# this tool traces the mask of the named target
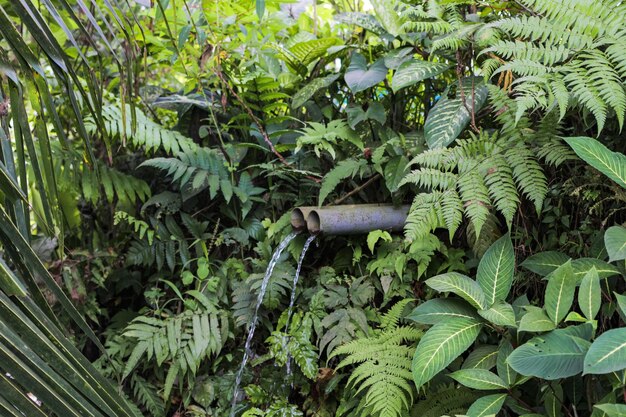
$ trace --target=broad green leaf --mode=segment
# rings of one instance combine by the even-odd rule
[[[564,253],[553,251],[547,251],[538,253],[529,257],[519,265],[541,276],[546,276],[568,260],[569,258]]]
[[[498,301],[506,300],[512,284],[515,260],[514,250],[511,241],[510,236],[507,234],[491,245],[482,258],[479,264],[477,274],[477,281],[484,293],[487,306],[491,306]]]
[[[498,353],[498,347],[493,345],[483,345],[475,348],[467,357],[463,363],[462,369],[470,369],[475,368],[489,370],[495,366],[496,364]]]
[[[465,351],[475,340],[480,332],[481,323],[473,319],[459,318],[454,318],[442,322],[435,325],[424,334],[415,351],[412,364],[412,370],[414,381],[418,389],[424,384],[429,381],[437,374],[444,369],[455,359]]]
[[[572,268],[576,277],[576,283],[578,284],[590,269],[595,267],[600,278],[603,279],[620,273],[618,269],[615,266],[596,258],[579,258],[571,261]]]
[[[407,171],[407,167],[409,162],[405,156],[401,155],[400,156],[396,156],[389,160],[385,166],[384,171],[384,177],[386,185],[389,191],[393,192],[397,190],[400,183],[403,179]]]
[[[388,71],[382,59],[379,59],[368,68],[366,60],[364,56],[358,53],[354,53],[349,66],[345,74],[345,79],[346,83],[352,92],[356,93],[377,85],[385,79]]]
[[[526,376],[533,376],[544,379],[551,380],[573,376],[582,372],[584,359],[590,345],[589,341],[555,330],[542,336],[537,336],[513,351],[507,359],[508,364],[517,372]]]
[[[395,49],[387,53],[384,57],[385,66],[390,69],[396,69],[405,62],[412,59],[411,56],[413,55],[414,49],[411,47],[404,47],[402,48]]]
[[[556,324],[560,323],[567,314],[572,304],[576,285],[574,273],[570,262],[568,261],[550,274],[548,278],[548,283],[545,294],[545,308],[548,315],[553,321]]]
[[[297,92],[293,95],[291,107],[294,109],[296,109],[302,106],[316,93],[321,89],[327,88],[334,82],[339,78],[340,74],[335,74],[324,77],[315,79],[310,82]]]
[[[537,332],[543,332],[552,330],[556,327],[553,321],[548,317],[543,309],[536,307],[530,306],[526,306],[527,312],[521,319],[518,330],[520,331]]]
[[[256,13],[260,21],[263,17],[265,12],[265,0],[256,0]]]
[[[478,314],[493,324],[501,326],[505,326],[516,327],[515,314],[513,308],[510,304],[502,302],[494,304],[491,308],[483,310],[478,310]]]
[[[594,407],[600,410],[605,413],[609,417],[626,417],[626,405],[622,404],[600,404],[598,405],[594,405]]]
[[[496,365],[498,374],[506,384],[510,386],[514,385],[517,379],[517,372],[508,364],[507,360],[510,355],[513,351],[513,348],[511,344],[508,340],[504,339],[501,343],[499,347]]]
[[[492,394],[480,398],[473,403],[469,408],[467,412],[467,417],[483,417],[496,416],[501,409],[508,394]]]
[[[626,369],[626,328],[610,329],[603,333],[596,339],[591,346],[584,361],[584,374],[605,374]]]
[[[611,151],[598,141],[589,137],[572,137],[563,139],[569,144],[579,157],[596,169],[598,170],[622,187],[626,189],[626,155],[616,152]]]
[[[613,226],[608,228],[605,234],[604,239],[606,248],[609,255],[609,262],[612,262],[626,259],[626,228],[621,226]]]
[[[578,294],[578,303],[582,312],[588,320],[593,320],[600,309],[601,303],[601,293],[600,282],[597,271],[594,267],[583,277]]]
[[[471,116],[470,112],[473,107],[475,113],[483,107],[488,95],[488,89],[483,83],[482,78],[475,77],[462,79],[462,88],[458,88],[458,83],[453,84],[446,89],[439,100],[430,111],[424,126],[424,132],[426,141],[430,149],[445,147],[452,143],[465,128],[471,120]]]
[[[473,306],[478,309],[485,309],[487,305],[483,291],[475,281],[464,275],[456,272],[449,272],[431,278],[425,281],[428,286],[440,292],[451,292],[461,297],[467,301]]]
[[[446,64],[413,59],[413,60],[405,62],[399,66],[392,78],[392,86],[394,93],[403,88],[411,86],[419,82],[433,77],[445,71],[450,67]]]
[[[507,389],[507,385],[499,376],[488,370],[476,368],[471,369],[462,369],[447,375],[461,384],[472,389],[485,390],[494,390]]]
[[[413,310],[407,317],[407,318],[419,323],[432,325],[453,318],[477,319],[476,311],[464,301],[459,299],[451,298],[435,298],[422,303]]]

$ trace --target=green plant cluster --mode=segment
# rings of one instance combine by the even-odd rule
[[[55,416],[252,417],[423,417],[428,416],[623,417],[626,413],[626,145],[623,129],[626,110],[626,5],[621,0],[280,0],[30,1],[0,2],[0,416]],[[263,279],[274,250],[291,233],[290,212],[293,207],[372,203],[410,206],[403,234],[377,229],[365,235],[318,236],[305,255],[292,307],[292,286],[307,233],[298,234],[283,252],[265,288]],[[238,390],[234,386],[245,354],[249,359]],[[257,314],[256,331],[247,352],[243,348]]]

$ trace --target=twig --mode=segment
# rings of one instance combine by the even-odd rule
[[[329,205],[337,205],[341,203],[351,196],[359,192],[371,184],[375,181],[381,176],[380,174],[376,174],[364,183],[346,194],[342,197],[336,200],[331,204]]]

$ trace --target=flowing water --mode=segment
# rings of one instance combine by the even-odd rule
[[[315,240],[316,236],[312,234],[306,241],[303,247],[298,263],[296,271],[293,282],[291,296],[285,330],[285,333],[288,334],[289,330],[290,320],[293,313],[293,308],[295,300],[296,294],[296,288],[299,278],[302,264],[306,253],[311,243]],[[290,379],[292,371],[291,370],[291,356],[289,355],[287,359],[286,367],[287,379],[288,381]]]
[[[269,280],[281,254],[288,245],[297,235],[300,231],[294,231],[285,238],[280,244],[274,253],[269,263],[264,277],[261,286],[251,323],[248,335],[245,343],[244,354],[240,367],[236,376],[231,407],[230,417],[234,417],[236,412],[236,408],[239,388],[245,367],[250,355],[250,347],[254,334],[258,318],[258,311],[263,300]]]

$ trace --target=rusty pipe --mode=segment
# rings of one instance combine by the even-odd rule
[[[306,225],[309,232],[313,234],[321,233],[334,235],[367,233],[374,230],[402,231],[409,211],[409,205],[400,206],[373,204],[365,204],[363,205],[346,205],[317,208],[306,207],[295,209],[292,213],[292,220],[296,211],[296,217],[307,212]]]

